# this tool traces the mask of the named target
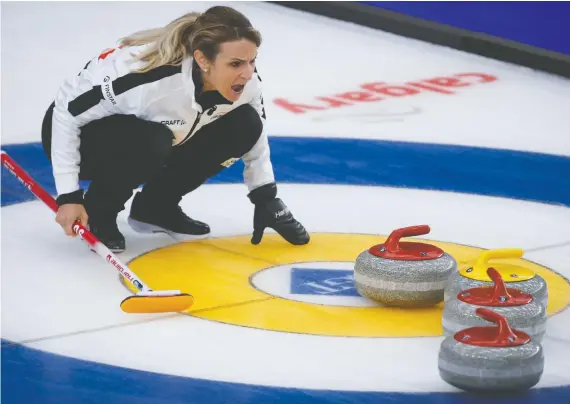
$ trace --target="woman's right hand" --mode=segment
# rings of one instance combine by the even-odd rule
[[[77,235],[73,230],[73,226],[76,221],[79,220],[83,226],[87,226],[88,218],[87,212],[82,204],[65,204],[60,206],[56,215],[55,221],[60,225],[61,225],[66,235],[74,237]]]

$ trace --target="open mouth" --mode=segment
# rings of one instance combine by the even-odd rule
[[[231,87],[234,92],[238,94],[240,94],[242,93],[245,86],[246,85],[232,85]]]

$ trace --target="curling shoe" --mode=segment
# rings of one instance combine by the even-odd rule
[[[107,217],[105,216],[96,218],[92,216],[89,216],[88,223],[89,230],[110,250],[114,253],[119,253],[125,251],[126,245],[125,239],[123,235],[119,230],[116,221],[116,217]]]
[[[180,241],[200,239],[208,237],[210,233],[210,227],[205,223],[192,219],[185,214],[179,205],[166,207],[160,206],[153,206],[144,202],[139,193],[137,193],[133,201],[128,219],[128,223],[134,231],[141,233],[166,233],[175,239]]]

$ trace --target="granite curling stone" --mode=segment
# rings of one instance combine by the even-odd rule
[[[523,255],[523,249],[499,249],[486,251],[479,256],[472,267],[465,268],[458,271],[451,275],[445,288],[444,297],[445,301],[451,298],[456,298],[459,293],[467,289],[485,286],[492,286],[492,281],[486,272],[489,265],[489,260],[521,258]],[[541,277],[530,270],[516,265],[505,263],[497,263],[492,266],[500,273],[503,280],[508,286],[529,294],[546,308],[548,303],[548,288],[545,280]]]
[[[434,305],[443,301],[445,284],[450,275],[457,271],[457,264],[454,258],[436,246],[417,242],[400,242],[400,238],[422,235],[430,232],[430,227],[426,225],[419,225],[394,230],[383,244],[376,245],[360,253],[355,262],[354,272],[355,286],[358,293],[362,296],[389,306],[406,307],[425,307]]]
[[[444,305],[442,317],[442,325],[445,336],[449,336],[467,328],[486,325],[488,323],[476,314],[476,308],[481,307],[491,309],[496,313],[502,315],[508,322],[510,326],[526,333],[536,342],[541,342],[546,330],[547,317],[545,307],[540,303],[536,302],[530,294],[526,294],[516,289],[506,287],[499,272],[490,267],[487,272],[494,285],[468,289],[458,294],[457,298],[448,300]]]
[[[489,321],[494,322],[497,326],[472,327],[445,338],[440,347],[438,365],[440,376],[444,381],[453,386],[466,391],[494,393],[503,392],[517,392],[531,388],[539,382],[544,370],[544,352],[541,344],[532,340],[529,335],[519,330],[512,330],[504,316],[484,308],[476,308],[476,314]]]

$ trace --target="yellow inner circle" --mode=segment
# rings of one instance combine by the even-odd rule
[[[178,290],[194,295],[195,303],[186,313],[198,318],[230,324],[267,330],[316,335],[362,337],[418,337],[442,335],[441,319],[443,302],[431,308],[409,309],[389,307],[360,307],[330,306],[285,299],[268,294],[253,287],[249,279],[258,272],[269,267],[320,261],[353,262],[360,253],[374,245],[385,242],[386,236],[336,233],[316,233],[311,235],[311,242],[304,246],[292,246],[275,234],[266,234],[259,245],[251,245],[249,236],[228,237],[181,243],[149,252],[132,260],[128,266],[154,290]],[[530,270],[544,278],[549,288],[548,315],[556,314],[570,304],[570,284],[561,276],[547,268],[523,259],[508,259],[506,263]],[[484,250],[479,248],[429,240],[422,240],[439,247],[455,258],[460,269],[468,268]],[[408,241],[423,241],[414,237]]]

